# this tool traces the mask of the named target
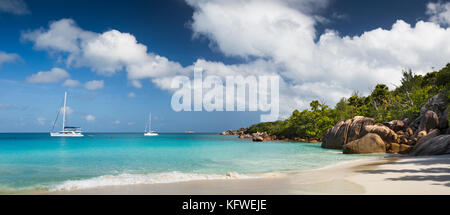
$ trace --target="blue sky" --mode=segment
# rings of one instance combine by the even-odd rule
[[[176,132],[188,130],[211,132],[246,126],[259,122],[260,112],[174,112],[170,106],[172,92],[157,81],[188,71],[191,65],[201,64],[213,73],[220,67],[248,74],[279,74],[283,79],[280,104],[285,115],[294,109],[307,108],[310,99],[320,99],[332,105],[343,96],[347,96],[355,90],[365,93],[377,83],[397,83],[402,68],[410,68],[422,74],[446,64],[450,59],[449,37],[450,3],[443,1],[358,1],[354,0],[284,1],[222,1],[218,0],[206,1],[183,0],[160,1],[62,1],[0,0],[0,132],[44,132],[50,130],[65,91],[69,92],[69,105],[73,111],[69,116],[69,122],[91,132],[136,132],[144,130],[147,113],[153,112],[153,129],[163,132]],[[134,58],[123,55],[111,58],[107,51],[88,54],[83,44],[103,38],[114,31],[113,38],[131,42],[136,49],[126,47],[118,53],[132,52],[145,45],[147,50]],[[165,58],[170,64],[160,63],[168,70],[161,71],[157,69],[133,71],[133,66],[147,65],[137,59],[154,60],[155,55]],[[76,51],[58,43],[58,38],[74,36],[74,32],[91,35],[86,39],[82,36],[67,41],[76,43]],[[55,67],[64,71],[48,74],[53,78],[43,80],[35,77],[40,72],[54,71]],[[52,32],[51,23],[67,23],[58,31]],[[280,27],[279,21],[295,24],[287,29]],[[69,79],[77,83],[69,87],[63,83]],[[437,52],[438,46],[442,53],[434,58],[431,53]],[[92,88],[85,85],[92,81],[97,81]],[[396,50],[406,53],[406,57],[400,57]],[[142,86],[137,86],[133,81],[139,82]],[[47,32],[50,37],[43,37]],[[112,67],[107,71],[102,68]]]

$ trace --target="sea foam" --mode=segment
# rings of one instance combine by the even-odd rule
[[[107,186],[130,185],[149,184],[172,183],[199,180],[207,180],[230,179],[244,179],[259,178],[259,176],[244,175],[233,172],[226,173],[225,175],[213,174],[200,174],[192,173],[170,172],[165,173],[137,174],[130,174],[108,175],[101,176],[87,179],[77,180],[69,180],[65,181],[61,184],[52,187],[49,191],[66,191],[93,188]]]

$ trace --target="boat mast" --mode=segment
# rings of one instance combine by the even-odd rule
[[[147,121],[145,125],[145,129],[144,132],[147,133],[148,131],[148,124],[149,126],[148,122],[148,118]]]
[[[149,115],[149,131],[151,131],[151,112]]]
[[[66,111],[66,106],[67,92],[65,92],[64,100],[63,115],[62,131],[66,130],[65,129]]]

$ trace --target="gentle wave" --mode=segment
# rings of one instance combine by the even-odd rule
[[[166,173],[139,174],[135,174],[105,175],[88,179],[78,180],[69,180],[62,183],[51,188],[50,187],[50,191],[67,191],[100,187],[107,186],[129,185],[146,184],[151,184],[170,183],[190,181],[199,180],[207,180],[230,179],[245,179],[260,178],[260,176],[252,175],[253,176],[239,174],[234,172],[230,172],[224,175],[214,174],[201,174],[189,173],[171,172]]]

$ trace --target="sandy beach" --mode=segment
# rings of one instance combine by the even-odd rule
[[[285,174],[266,174],[263,178],[251,179],[205,180],[174,183],[141,185],[112,186],[66,191],[49,192],[44,194],[60,195],[73,194],[132,194],[136,195],[151,194],[175,194],[188,195],[211,194],[229,194],[233,195],[246,194],[264,195],[269,194],[383,194],[450,194],[450,154],[441,156],[419,157],[402,157],[394,156],[345,162],[319,169]]]

